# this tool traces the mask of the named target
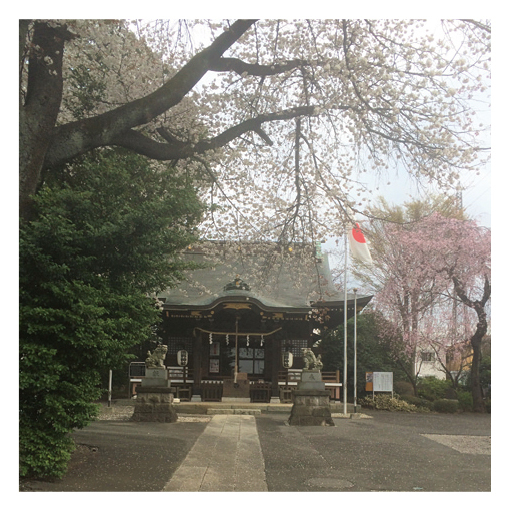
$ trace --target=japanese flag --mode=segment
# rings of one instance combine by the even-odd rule
[[[357,222],[354,227],[349,231],[349,237],[350,249],[352,257],[365,264],[372,265],[372,259],[364,236]]]

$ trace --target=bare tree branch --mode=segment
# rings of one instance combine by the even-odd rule
[[[220,58],[211,64],[210,69],[211,71],[220,72],[235,72],[239,75],[243,75],[260,76],[267,76],[276,75],[299,68],[306,65],[312,65],[311,63],[304,60],[296,59],[281,64],[265,65],[248,63],[236,58]],[[318,63],[314,61],[313,65],[317,65]]]
[[[249,29],[256,20],[239,20],[231,25],[230,29],[224,32],[209,46],[194,56],[169,81],[154,92],[140,99],[131,102],[101,115],[91,118],[67,124],[54,130],[53,141],[48,150],[45,161],[44,166],[48,167],[61,164],[91,149],[116,143],[122,134],[137,126],[144,125],[180,102],[186,95],[210,69],[211,65]],[[138,136],[135,141],[140,141]]]
[[[461,19],[460,21],[471,24],[472,25],[491,34],[491,26],[482,23],[472,19]]]
[[[247,132],[254,131],[268,143],[273,143],[261,129],[261,125],[266,122],[287,120],[304,115],[312,115],[316,112],[314,106],[305,106],[291,109],[252,118],[232,127],[215,137],[201,141],[195,144],[182,142],[176,139],[163,129],[158,129],[159,134],[169,143],[160,143],[144,135],[138,131],[130,130],[121,133],[111,140],[111,144],[121,146],[157,160],[170,160],[186,158],[211,150],[222,147]]]

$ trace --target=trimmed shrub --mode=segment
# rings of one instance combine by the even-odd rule
[[[433,402],[433,410],[440,413],[456,413],[459,408],[459,404],[458,400],[444,399],[440,399]]]
[[[387,394],[377,394],[374,398],[370,397],[366,397],[359,402],[363,408],[369,408],[379,410],[395,411],[416,412],[419,410],[415,405],[410,404],[403,400],[396,397],[392,397]]]
[[[399,398],[404,401],[405,401],[410,404],[414,405],[420,409],[424,409],[431,410],[432,408],[432,403],[422,398],[416,397],[418,396],[408,395],[403,395]]]
[[[414,390],[412,384],[408,382],[404,381],[395,381],[394,384],[394,392],[401,396],[407,395],[412,396],[414,396]]]
[[[473,398],[471,393],[469,392],[459,391],[457,397],[459,404],[460,411],[469,412],[473,411]]]
[[[458,399],[458,395],[457,391],[453,388],[452,387],[448,387],[445,392],[444,397],[446,399]]]
[[[32,476],[36,478],[61,478],[66,472],[68,462],[75,447],[73,440],[66,434],[55,432],[46,429],[38,430],[33,427],[29,428],[20,425],[19,445],[20,455],[20,477]]]
[[[451,388],[451,382],[448,380],[440,380],[433,376],[428,377],[420,378],[417,386],[419,396],[428,400],[429,401],[434,401],[440,399],[444,399],[446,394],[447,389]]]

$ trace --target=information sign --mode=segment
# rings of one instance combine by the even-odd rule
[[[373,391],[378,392],[393,392],[393,372],[373,372]]]
[[[365,388],[366,392],[373,392],[373,396],[375,392],[393,392],[393,372],[366,372],[366,384]]]
[[[372,392],[373,390],[373,372],[366,372],[366,384],[365,388],[366,392]]]

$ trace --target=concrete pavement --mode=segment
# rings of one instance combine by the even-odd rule
[[[264,458],[268,488],[270,492],[307,491],[389,492],[462,492],[491,491],[490,416],[467,414],[408,414],[392,412],[369,412],[370,419],[334,419],[336,427],[294,427],[284,426],[284,416],[262,416],[256,419]],[[457,450],[458,441],[453,439],[462,437],[462,448]]]
[[[75,433],[76,443],[81,444],[70,463],[69,471],[62,480],[54,482],[30,481],[25,488],[36,491],[152,491],[187,492],[212,491],[231,492],[235,491],[284,492],[292,491],[395,492],[435,491],[440,492],[485,492],[491,490],[491,416],[471,414],[409,414],[371,411],[363,411],[366,417],[362,419],[334,418],[335,427],[317,427],[287,426],[288,413],[263,413],[259,415],[218,415],[196,418],[202,422],[150,423],[136,423],[128,421],[99,421]]]
[[[265,472],[264,463],[254,417],[249,415],[215,415],[195,444],[181,465],[165,486],[163,491],[218,491],[222,492],[239,491],[268,491],[267,485],[265,481]]]

